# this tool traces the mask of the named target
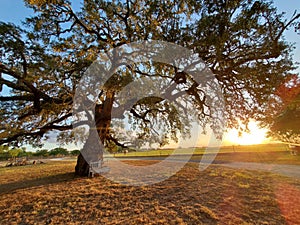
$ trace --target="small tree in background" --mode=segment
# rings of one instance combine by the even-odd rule
[[[34,154],[33,152],[33,156],[44,157],[48,157],[49,155],[49,151],[47,149],[43,149],[41,150],[37,150]]]
[[[69,152],[71,153],[70,154],[73,156],[79,156],[80,152],[80,150],[73,150]]]
[[[49,156],[67,156],[69,154],[68,150],[64,148],[58,147],[59,148],[55,148],[49,151]]]
[[[8,151],[8,152],[11,157],[12,158],[14,162],[16,162],[16,158],[22,154],[23,150],[24,149],[18,148],[13,148]]]
[[[0,160],[7,160],[9,157],[9,152],[8,154],[9,147],[6,145],[0,145]]]

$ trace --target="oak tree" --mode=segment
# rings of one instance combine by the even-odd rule
[[[269,1],[239,0],[200,0],[167,0],[163,1],[153,0],[126,0],[122,1],[86,0],[82,2],[80,9],[75,10],[71,2],[67,0],[48,1],[44,0],[25,0],[26,6],[34,10],[34,14],[25,20],[23,28],[4,22],[0,22],[0,86],[2,91],[0,98],[0,144],[10,143],[18,145],[22,143],[37,144],[52,131],[62,132],[57,139],[67,142],[76,136],[72,130],[72,115],[74,95],[82,77],[99,55],[114,48],[137,41],[157,40],[174,43],[190,49],[202,59],[213,73],[218,84],[221,88],[225,103],[224,115],[227,120],[227,127],[237,126],[241,121],[246,123],[250,118],[258,118],[265,113],[269,98],[285,80],[289,73],[294,67],[291,54],[293,46],[284,39],[284,32],[292,26],[298,26],[300,15],[296,13],[287,20]],[[178,140],[178,134],[188,134],[192,125],[188,118],[192,114],[204,128],[214,115],[210,110],[209,95],[193,77],[173,66],[160,63],[145,62],[141,64],[133,63],[117,71],[102,87],[94,105],[96,128],[101,141],[107,146],[112,145],[126,147],[126,140],[118,139],[113,128],[115,121],[111,112],[120,105],[115,99],[122,88],[138,78],[161,79],[161,84],[175,99],[178,95],[178,102],[171,102],[154,96],[138,100],[126,113],[127,123],[138,127],[136,134],[139,141],[157,142],[163,145],[169,142]],[[88,175],[88,163],[83,156],[79,155],[75,172],[80,175]],[[186,101],[190,110],[175,111],[174,104],[179,105]],[[159,133],[152,127],[153,123],[162,125]],[[95,142],[95,137],[88,137],[86,143]],[[179,116],[180,112],[187,116],[187,120]],[[186,94],[182,99],[181,92]]]

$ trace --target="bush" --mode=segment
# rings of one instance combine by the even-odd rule
[[[45,157],[49,156],[49,154],[48,150],[44,149],[40,150],[37,150],[34,154],[33,152],[33,156],[40,156],[38,157],[42,156]]]
[[[68,150],[64,148],[58,147],[59,148],[55,148],[51,150],[50,149],[49,155],[52,156],[64,156],[69,155],[69,154]]]
[[[73,156],[78,156],[80,154],[80,150],[73,150],[69,153]]]

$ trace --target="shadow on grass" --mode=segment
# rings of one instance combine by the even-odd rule
[[[8,183],[4,184],[0,184],[0,195],[13,192],[14,191],[21,189],[32,188],[45,185],[49,185],[74,180],[76,177],[74,173],[75,172],[67,172],[69,173],[64,173],[55,175],[42,177],[30,180],[25,180]]]

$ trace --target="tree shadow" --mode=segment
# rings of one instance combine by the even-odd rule
[[[25,180],[8,183],[4,184],[0,184],[0,195],[8,193],[21,189],[32,188],[40,186],[53,184],[70,181],[75,179],[78,176],[75,176],[74,172],[67,172],[69,173],[64,173],[55,175],[38,178],[30,180]]]

